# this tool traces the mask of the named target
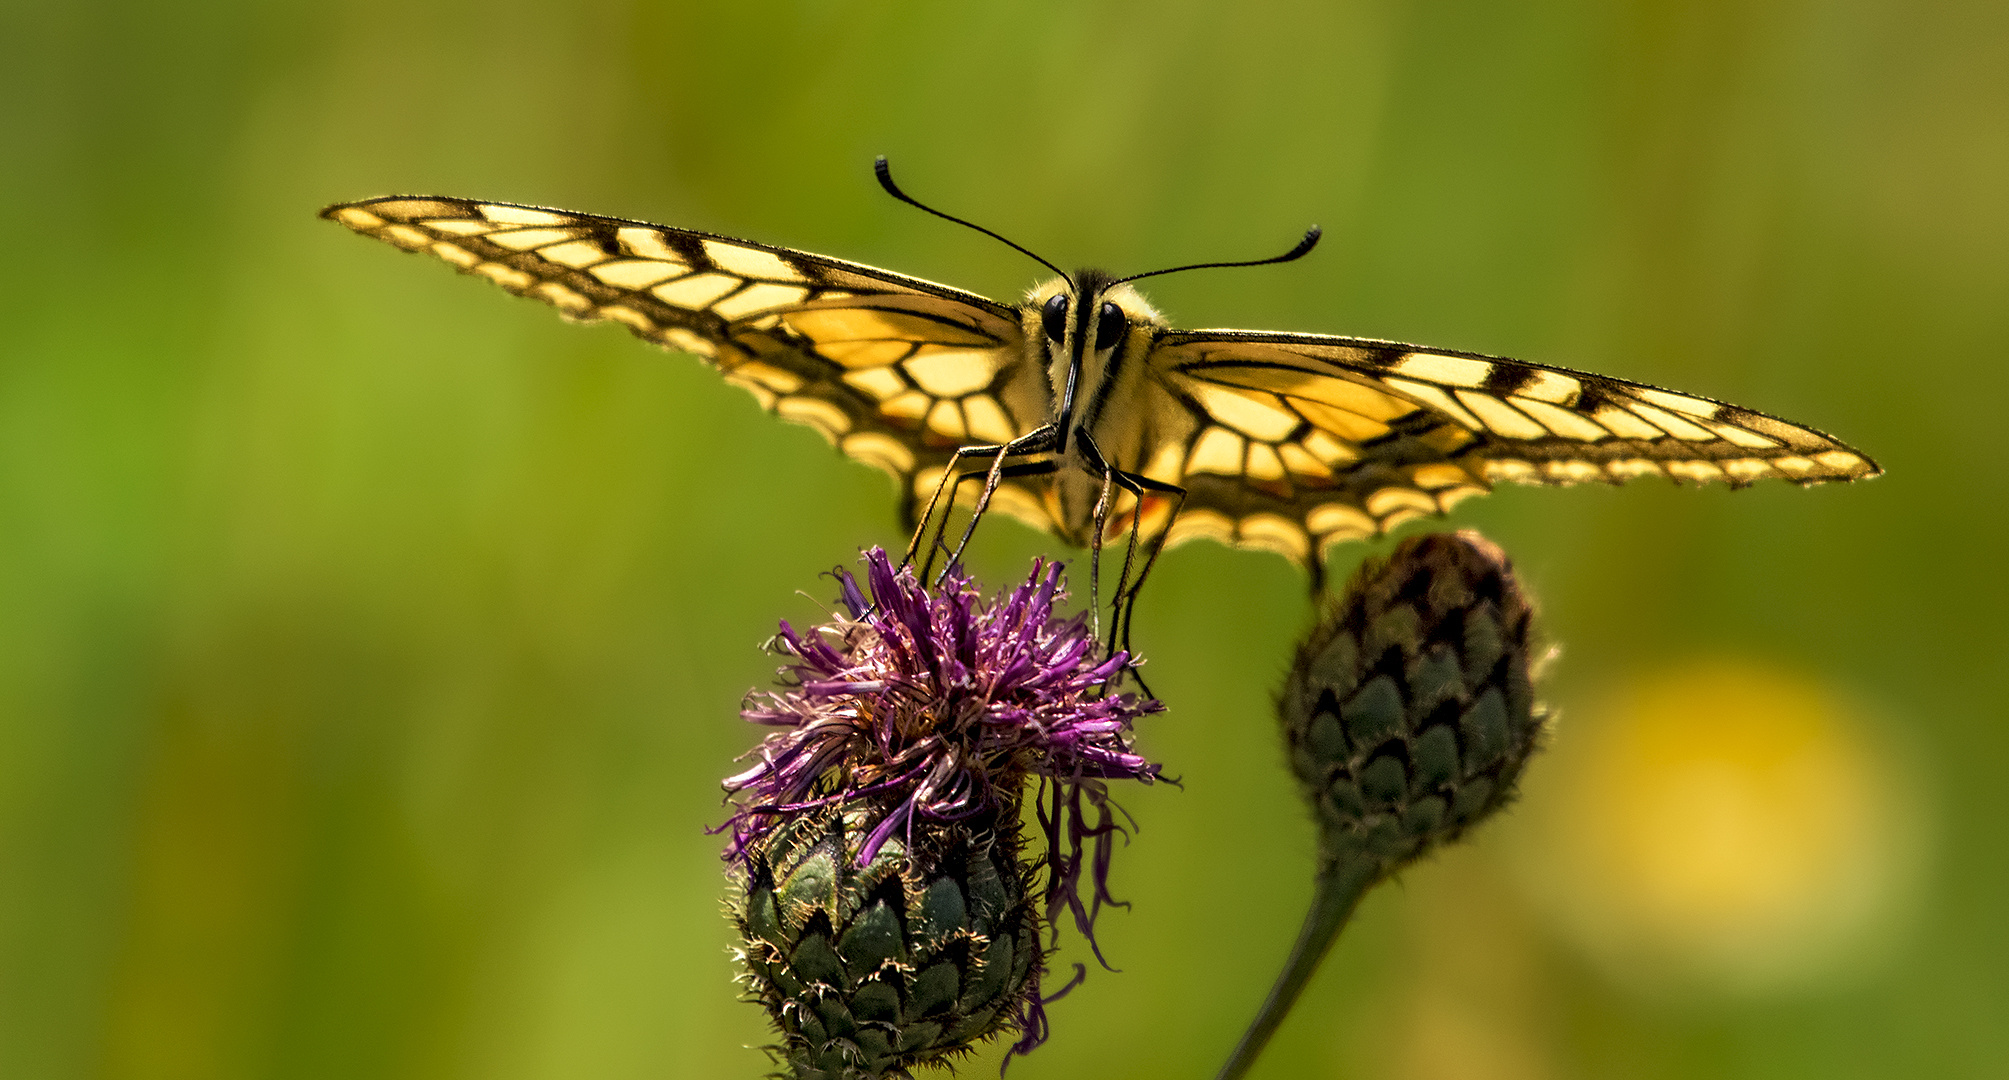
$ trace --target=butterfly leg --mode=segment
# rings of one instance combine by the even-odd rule
[[[1107,462],[1090,432],[1084,427],[1077,427],[1074,433],[1085,467],[1102,478],[1102,487],[1091,516],[1090,549],[1090,597],[1089,610],[1091,614],[1092,633],[1100,639],[1099,575],[1103,536],[1117,470]]]
[[[948,523],[957,495],[950,485],[958,486],[969,474],[958,475],[958,465],[964,457],[995,455],[994,469],[1002,464],[1006,458],[1045,452],[1052,448],[1055,430],[1052,425],[1045,425],[1007,443],[957,447],[945,467],[941,479],[916,525],[907,550],[901,562],[902,567],[911,564],[917,556],[944,491],[950,490],[949,504],[944,508],[920,575],[925,580],[929,575],[936,550],[942,548]]]
[[[1102,469],[1102,486],[1092,514],[1092,531],[1090,535],[1090,594],[1091,632],[1096,638],[1100,638],[1099,574],[1107,517],[1115,484],[1116,471],[1101,463],[1084,430],[1082,437],[1085,447]]]
[[[1133,518],[1129,545],[1117,600],[1121,604],[1120,625],[1121,629],[1120,640],[1124,651],[1131,651],[1130,635],[1135,603],[1145,581],[1169,535],[1171,522],[1175,521],[1187,495],[1187,489],[1134,473],[1122,473],[1122,478],[1135,485],[1138,506]],[[1164,528],[1157,530],[1151,538],[1141,541],[1146,556],[1134,579],[1130,575],[1132,557],[1139,548],[1143,515],[1143,498],[1146,493],[1162,495],[1174,500]],[[1119,638],[1112,632],[1112,647]]]
[[[927,535],[942,494],[956,478],[956,469],[961,457],[982,452],[996,453],[1003,449],[1002,445],[959,447],[953,454],[943,472],[935,490],[915,525],[908,547],[900,564],[903,568],[912,563],[920,552],[922,540]],[[926,563],[923,568],[921,576],[925,578],[932,563],[934,547],[940,545],[942,530],[938,529]],[[951,508],[955,498],[952,494],[950,504]]]
[[[1135,605],[1147,576],[1169,534],[1169,523],[1176,518],[1186,496],[1184,489],[1137,474],[1112,469],[1111,477],[1134,496],[1136,501],[1130,528],[1123,569],[1112,604],[1112,625],[1108,640],[1104,643],[1106,655],[1114,655],[1120,641],[1121,651],[1135,657],[1131,636]],[[1171,496],[1176,500],[1166,526],[1141,542],[1146,552],[1144,563],[1132,580],[1131,571],[1140,542],[1145,496],[1146,492]],[[1126,670],[1146,696],[1156,696],[1135,664],[1126,664]]]
[[[937,585],[955,567],[994,489],[996,473],[1002,468],[1007,457],[1005,447],[959,448],[945,468],[941,484],[937,487],[937,496],[946,488],[948,498],[926,547],[927,553],[919,572],[919,578]],[[990,478],[979,497],[979,503],[966,530],[952,554],[946,543],[946,535],[963,483],[972,478]],[[975,457],[987,450],[994,454],[991,466],[982,470],[958,471],[957,464],[963,457]],[[948,553],[942,575],[935,576],[932,568],[936,555]],[[922,529],[926,531],[928,522],[924,519]],[[913,543],[920,542],[918,533]]]
[[[951,497],[951,506],[959,495],[961,484],[966,481],[981,479],[985,481],[971,519],[950,556],[944,572],[959,564],[963,554],[1002,479],[1047,475],[1057,472],[1061,464],[1054,460],[1023,462],[1004,465],[1004,455],[999,455],[991,468],[983,471],[974,470],[963,473],[956,478]],[[938,533],[937,545],[941,541]]]
[[[1113,654],[1119,639],[1125,651],[1130,649],[1130,627],[1137,597],[1169,530],[1169,523],[1182,507],[1186,492],[1183,488],[1115,467],[1108,462],[1087,430],[1078,430],[1077,435],[1088,466],[1102,474],[1104,481],[1103,494],[1096,507],[1092,540],[1091,587],[1091,604],[1098,613],[1097,633],[1099,637],[1099,598],[1097,591],[1100,550],[1112,488],[1120,488],[1133,496],[1135,503],[1122,570],[1112,600],[1112,626],[1106,649]],[[1144,499],[1147,493],[1169,496],[1176,500],[1167,528],[1142,545],[1148,550],[1142,568],[1136,567],[1144,510]],[[1133,567],[1138,570],[1132,579]]]
[[[1007,475],[1018,476],[1049,474],[1057,468],[1057,462],[1021,463],[1008,469],[1004,462],[1011,452],[1009,445],[996,456],[989,470],[983,473],[969,472],[957,477],[951,490],[950,507],[952,508],[959,497],[961,484],[966,480],[981,476],[986,480],[973,510],[972,516],[945,566],[944,575],[958,564],[979,523],[984,516],[1002,478]],[[942,524],[946,530],[949,512],[945,509]],[[1026,465],[1037,466],[1028,471]],[[942,540],[938,532],[937,545]]]
[[[950,503],[952,507],[964,481],[986,480],[987,484],[975,510],[975,515],[948,561],[941,575],[933,580],[936,587],[959,562],[963,552],[997,485],[1003,479],[1047,475],[1057,471],[1061,463],[1053,460],[1022,462],[1009,465],[1002,465],[1004,455],[1000,454],[990,469],[965,471],[954,478]],[[920,572],[921,579],[926,581],[931,572],[934,550],[944,547],[942,534],[946,527],[946,511],[942,527],[938,530],[927,561]]]

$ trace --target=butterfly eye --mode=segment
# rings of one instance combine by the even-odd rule
[[[1099,311],[1095,346],[1098,351],[1110,349],[1117,343],[1127,326],[1125,317],[1120,309],[1113,303],[1105,302]]]
[[[1068,309],[1067,294],[1057,293],[1045,304],[1043,312],[1043,326],[1049,338],[1057,344],[1063,340]]]

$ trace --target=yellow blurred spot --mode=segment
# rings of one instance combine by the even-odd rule
[[[1873,927],[1918,845],[1906,809],[1913,802],[1893,786],[1904,771],[1860,729],[1852,710],[1831,690],[1797,675],[1748,662],[1716,662],[1665,672],[1629,683],[1604,704],[1567,718],[1555,737],[1555,752],[1530,795],[1529,818],[1540,839],[1530,861],[1536,882],[1566,931],[1627,981],[1699,980],[1734,989],[1767,990],[1825,974],[1850,957],[1873,952]]]

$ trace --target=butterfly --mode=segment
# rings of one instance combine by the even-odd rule
[[[955,504],[1001,510],[1099,554],[1103,543],[1128,534],[1131,543],[1114,596],[1128,608],[1159,550],[1196,537],[1278,552],[1310,570],[1316,591],[1328,549],[1452,507],[1502,481],[1536,484],[1616,483],[1646,475],[1741,486],[1770,477],[1803,484],[1868,478],[1882,471],[1868,456],[1819,431],[1720,401],[1565,368],[1372,339],[1268,331],[1172,329],[1130,282],[1092,269],[1070,275],[997,234],[919,203],[895,187],[882,157],[878,179],[894,197],[1008,243],[1057,273],[1014,304],[861,264],[692,230],[532,206],[447,197],[393,196],[328,206],[320,216],[549,304],[568,320],[616,322],[652,343],[702,356],[772,413],[816,429],[846,454],[894,477],[917,549],[940,503],[935,550]],[[1284,262],[1304,254],[1319,238],[1316,228],[1285,257],[1178,269]]]

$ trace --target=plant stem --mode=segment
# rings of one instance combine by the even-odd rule
[[[1316,879],[1312,903],[1291,954],[1263,1006],[1218,1075],[1216,1080],[1239,1080],[1250,1069],[1295,1002],[1368,889],[1383,877],[1381,860],[1359,854],[1353,859],[1339,861]]]

